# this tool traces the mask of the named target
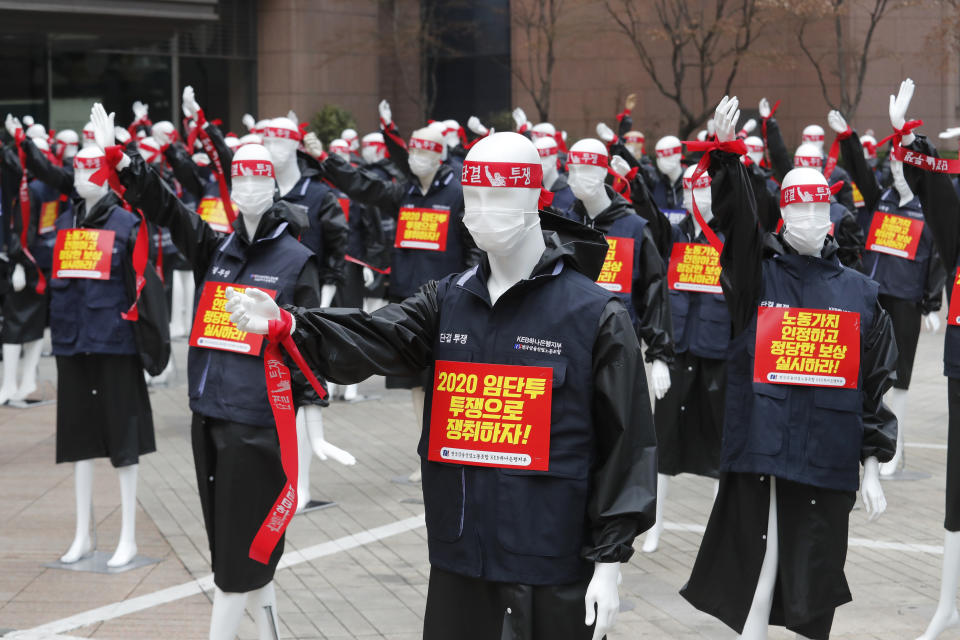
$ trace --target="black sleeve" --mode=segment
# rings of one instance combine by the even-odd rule
[[[139,155],[133,155],[129,165],[118,173],[120,180],[126,189],[123,197],[132,205],[140,209],[150,222],[169,229],[174,243],[193,268],[195,280],[199,283],[205,276],[211,257],[221,242],[222,235],[211,229],[208,224],[181,202],[159,175],[148,166]]]
[[[610,155],[619,155],[633,168],[640,168],[640,163],[636,157],[629,151],[620,138],[619,138],[609,145],[609,151]]]
[[[42,182],[57,190],[61,194],[70,195],[73,191],[74,176],[70,171],[55,165],[38,149],[30,138],[25,138],[21,144],[25,154],[27,170]]]
[[[226,183],[228,189],[232,188],[231,179],[231,172],[230,168],[232,163],[233,153],[225,141],[223,134],[216,125],[208,122],[204,125],[206,133],[210,136],[213,145],[220,159]]]
[[[640,168],[630,184],[631,192],[631,200],[635,211],[648,222],[647,228],[650,232],[658,252],[664,263],[669,262],[673,241],[673,234],[672,225],[667,217],[655,204],[642,175],[644,169]]]
[[[771,162],[775,176],[778,182],[782,183],[784,177],[793,167],[792,157],[789,153],[787,149],[777,122],[775,118],[772,117],[767,120],[767,144]]]
[[[904,162],[904,173],[910,187],[920,200],[924,217],[942,259],[942,263],[951,269],[956,266],[960,255],[960,200],[950,175],[926,171]],[[917,135],[915,141],[906,148],[939,158],[938,151],[925,136]]]
[[[347,223],[343,210],[333,192],[328,190],[318,211],[322,231],[324,260],[320,267],[319,275],[321,284],[329,284],[340,285],[344,284],[345,264],[345,253],[347,245],[348,228]]]
[[[762,291],[763,232],[757,218],[756,205],[746,169],[735,154],[715,151],[711,153],[711,185],[713,200],[712,208],[718,227],[724,230],[726,238],[720,260],[722,269],[720,280],[731,317],[734,335],[741,333],[748,325],[756,312]]]
[[[646,360],[650,362],[661,360],[667,363],[674,362],[674,346],[672,340],[672,322],[667,283],[667,268],[648,228],[645,228],[640,248],[640,272],[634,280],[631,298],[637,318],[637,334],[647,346]]]
[[[885,310],[877,303],[875,310],[873,325],[866,337],[861,365],[863,376],[863,438],[861,450],[861,461],[873,456],[883,463],[891,460],[896,450],[898,425],[896,416],[883,402],[883,396],[892,385],[897,363],[898,353],[891,319]]]
[[[190,194],[198,204],[203,196],[203,188],[198,168],[190,155],[182,145],[175,143],[171,143],[164,152],[164,156],[171,167],[175,177],[185,192]]]
[[[433,360],[432,350],[439,310],[438,285],[434,280],[421,287],[417,293],[398,303],[389,304],[371,314],[358,309],[332,308],[320,309],[288,308],[295,318],[296,326],[293,336],[302,354],[312,369],[333,382],[340,384],[350,384],[360,382],[373,375],[414,376],[423,371]]]
[[[320,284],[316,259],[312,256],[305,264],[298,277],[294,292],[294,304],[301,308],[316,308],[320,306],[319,290]],[[325,406],[328,402],[320,398],[303,373],[285,353],[286,363],[291,374],[291,384],[294,402],[298,407],[306,405],[320,405]]]
[[[597,459],[592,470],[592,488],[587,509],[592,534],[591,543],[584,548],[583,557],[592,562],[627,562],[633,554],[632,544],[636,536],[655,523],[657,470],[656,440],[640,345],[632,329],[629,314],[619,301],[609,302],[603,313],[593,349],[592,373],[593,377],[593,393],[592,412],[596,438]]]
[[[830,184],[832,185],[836,182],[842,180],[843,184],[835,195],[836,200],[851,212],[856,212],[856,208],[853,197],[852,180],[851,176],[841,167],[837,166],[831,176]]]
[[[861,269],[865,243],[865,238],[863,230],[852,213],[847,210],[834,229],[834,236],[839,246],[838,257],[843,265],[857,270]]]
[[[934,245],[928,264],[927,275],[924,285],[924,289],[920,304],[921,313],[925,315],[940,310],[942,303],[942,296],[947,277],[945,267],[939,253]]]
[[[1,208],[7,216],[12,216],[18,201],[19,184],[22,176],[22,171],[16,151],[9,145],[0,146],[0,191],[3,197]]]
[[[775,232],[781,219],[778,196],[770,191],[767,186],[768,176],[766,172],[755,165],[750,165],[747,171],[756,201],[758,218],[762,229],[767,232]]]
[[[618,137],[622,138],[627,133],[632,130],[633,125],[633,121],[630,113],[626,110],[618,116]]]
[[[371,172],[358,169],[345,160],[334,154],[329,154],[322,164],[323,174],[332,184],[345,193],[351,198],[365,204],[380,207],[383,212],[395,212],[399,206],[407,188],[406,183],[396,183],[390,180],[381,178]]]
[[[399,170],[406,176],[408,180],[414,180],[415,178],[409,171],[408,153],[395,122],[391,122],[390,126],[386,128],[381,126],[387,150],[388,156],[395,167]]]
[[[841,154],[845,168],[853,181],[858,187],[864,199],[864,210],[872,214],[875,210],[882,194],[874,173],[867,163],[863,153],[863,149],[858,134],[854,131],[850,136],[841,141]]]

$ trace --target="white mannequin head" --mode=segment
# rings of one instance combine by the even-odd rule
[[[818,169],[806,167],[798,167],[787,173],[782,183],[780,205],[781,215],[784,222],[783,233],[784,240],[801,255],[820,256],[824,241],[831,227],[830,216],[830,202],[831,192],[826,179]]]
[[[655,149],[657,157],[656,164],[659,171],[663,174],[669,176],[674,180],[678,177],[681,170],[681,158],[682,148],[681,141],[675,136],[664,136],[656,142]]]
[[[199,167],[206,167],[210,165],[210,160],[208,155],[204,152],[196,152],[191,157],[192,161]]]
[[[762,138],[755,136],[749,136],[744,141],[747,148],[747,152],[746,156],[755,164],[759,164],[763,158],[764,152],[764,142]]]
[[[271,120],[267,119],[262,119],[264,120],[259,120],[255,122],[254,127],[250,131],[250,133],[255,133],[260,134],[265,127],[269,126]]]
[[[357,131],[351,128],[342,130],[340,138],[347,143],[349,152],[354,152],[360,149],[359,137]]]
[[[351,154],[350,153],[351,149],[349,144],[346,140],[338,138],[331,141],[328,146],[329,153],[334,154],[349,162]]]
[[[512,132],[501,132],[485,137],[473,146],[465,158],[462,179],[464,206],[464,223],[479,248],[498,258],[506,258],[530,234],[540,235],[538,205],[541,189],[541,170],[539,153],[529,139]]]
[[[224,137],[224,141],[228,148],[235,152],[237,148],[241,145],[241,140],[237,136],[230,134]]]
[[[96,142],[95,138],[93,125],[92,122],[88,122],[82,129],[82,148],[86,148],[89,146],[96,146]]]
[[[48,142],[46,138],[39,138],[39,137],[33,140],[35,146],[41,151],[46,152],[50,152],[50,147]]]
[[[152,131],[155,132],[159,131],[167,140],[172,141],[176,140],[177,136],[176,129],[172,122],[164,120],[154,123],[152,126]]]
[[[877,140],[873,135],[865,134],[859,138],[863,148],[865,158],[869,166],[875,167],[877,163]]]
[[[605,193],[605,186],[604,181],[606,177],[609,158],[606,146],[602,141],[592,138],[588,138],[577,141],[571,148],[568,155],[569,185],[575,197],[580,200],[584,201],[596,198]]]
[[[531,137],[533,141],[537,140],[544,137],[550,137],[556,139],[556,130],[553,124],[546,122],[540,123],[533,126],[531,130]]]
[[[46,130],[42,124],[38,123],[34,123],[28,127],[25,131],[25,135],[30,138],[34,140],[41,138],[45,140],[48,138]]]
[[[823,164],[823,159],[820,147],[813,143],[802,143],[796,150],[794,157],[794,167],[799,168],[803,167],[808,168],[812,168],[822,172]]]
[[[361,147],[361,154],[364,161],[369,164],[375,163],[384,159],[386,155],[386,146],[382,133],[375,132],[367,134],[363,137]]]
[[[704,171],[694,183],[692,175],[696,170],[696,165],[691,165],[685,170],[683,180],[683,206],[692,216],[693,210],[693,198],[695,198],[698,210],[706,223],[713,219],[712,208],[712,201],[711,180],[708,172]]]
[[[90,181],[91,177],[107,163],[104,154],[97,145],[83,147],[74,158],[74,187],[78,195],[90,204],[94,203],[107,194],[110,188],[106,181],[99,185]]]
[[[820,125],[812,124],[804,127],[802,134],[801,143],[808,143],[816,145],[821,152],[822,152],[824,145],[824,130]]]
[[[278,117],[267,121],[261,129],[258,122],[258,131],[263,140],[263,145],[269,152],[273,163],[278,166],[285,166],[296,161],[296,153],[301,136],[297,125],[287,117]]]
[[[254,144],[261,145],[263,144],[263,140],[262,136],[256,133],[250,133],[243,136],[239,139],[239,143],[238,147],[248,144]]]
[[[558,176],[558,153],[559,149],[555,139],[548,137],[544,137],[535,141],[535,146],[539,154],[543,175],[543,183],[546,188],[550,188],[556,180]]]
[[[455,148],[461,143],[459,135],[460,127],[459,122],[453,119],[447,119],[442,122],[444,129],[444,136],[446,144],[451,150]]]
[[[442,122],[438,121],[433,121],[428,124],[426,128],[430,129],[440,136],[440,140],[442,145],[441,157],[441,161],[445,161],[448,156],[448,149],[445,136],[445,131],[446,129]]]
[[[248,144],[239,148],[233,158],[231,166],[231,198],[239,210],[250,238],[252,239],[262,216],[272,205],[275,188],[275,172],[270,153],[264,145]]]
[[[708,135],[706,130],[700,130],[697,134],[697,140],[701,142],[705,141],[707,136]]]
[[[632,130],[623,135],[623,141],[626,148],[635,158],[639,158],[645,154],[645,135],[641,132],[636,130]]]
[[[158,164],[163,162],[163,155],[161,151],[160,146],[152,136],[148,136],[141,139],[137,143],[137,149],[142,158],[149,164]]]
[[[58,152],[64,160],[69,160],[75,156],[79,149],[79,136],[73,129],[65,129],[58,132],[55,137],[56,143],[58,147]]]
[[[445,146],[442,134],[436,127],[425,127],[413,132],[408,144],[408,164],[411,172],[422,181],[431,181],[441,164]]]

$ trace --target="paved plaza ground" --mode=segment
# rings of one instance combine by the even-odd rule
[[[23,409],[0,407],[0,636],[11,633],[17,638],[206,638],[212,598],[209,558],[191,455],[185,373],[186,342],[177,341],[174,350],[179,375],[168,386],[151,391],[158,451],[140,459],[137,534],[140,554],[160,562],[114,575],[46,568],[68,548],[74,532],[73,465],[54,465],[55,404]],[[328,440],[354,453],[359,463],[352,467],[314,460],[312,471],[313,498],[336,501],[333,507],[297,516],[287,533],[287,551],[276,576],[282,638],[320,639],[375,638],[410,640],[420,637],[429,569],[419,487],[394,481],[414,469],[417,433],[408,392],[385,390],[380,377],[361,384],[361,393],[377,397],[355,404],[336,403],[324,412]],[[941,374],[942,333],[922,335],[906,424],[906,467],[917,479],[884,482],[890,508],[877,523],[868,523],[860,504],[851,516],[851,543],[846,570],[855,601],[838,610],[832,637],[850,639],[910,639],[922,633],[935,606],[940,578],[946,444],[946,383]],[[668,529],[656,554],[637,553],[623,571],[622,610],[613,638],[732,638],[736,635],[715,620],[696,611],[676,593],[688,577],[712,503],[712,481],[684,476],[673,482],[666,510]],[[116,475],[106,460],[96,462],[94,497],[99,549],[112,553],[120,530],[119,491]],[[53,358],[42,359],[43,392],[51,397],[55,374]],[[257,638],[253,620],[248,618],[242,626],[240,638]],[[960,638],[956,628],[941,635],[945,640]],[[770,638],[793,638],[779,629]]]

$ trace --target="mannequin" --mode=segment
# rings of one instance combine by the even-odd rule
[[[65,129],[57,132],[55,138],[57,147],[56,153],[65,165],[71,165],[73,158],[79,150],[79,137],[75,131],[71,129]]]
[[[814,124],[806,126],[803,130],[801,140],[802,144],[811,144],[816,147],[821,155],[824,147],[824,130],[822,126]]]
[[[552,138],[556,141],[557,134],[554,125],[548,122],[543,122],[533,126],[531,130],[531,137],[534,142],[543,138]]]
[[[82,128],[82,143],[81,148],[86,148],[90,146],[95,146],[96,142],[94,135],[93,126],[91,122],[89,122]]]
[[[360,150],[360,140],[357,131],[351,128],[342,130],[340,138],[347,143],[349,153],[355,153]]]
[[[899,429],[896,454],[889,462],[881,464],[880,471],[882,476],[892,476],[905,465],[903,444],[908,413],[908,394],[919,332],[922,324],[928,331],[935,332],[940,328],[939,312],[946,273],[941,257],[933,249],[933,237],[928,227],[924,224],[913,259],[871,250],[869,235],[863,270],[880,284],[880,300],[892,318],[897,335],[900,354],[896,381],[884,399],[898,418]],[[865,205],[860,216],[862,228],[868,233],[877,215],[892,214],[914,220],[924,220],[920,202],[905,179],[903,163],[893,158],[889,159],[893,186],[882,192],[873,173],[868,165],[858,135],[854,132],[841,142],[841,153],[864,197]],[[828,121],[832,129],[841,133],[848,131],[848,123],[838,111],[828,113]],[[903,121],[893,124],[897,129],[903,126]],[[905,144],[912,142],[912,138],[904,136]],[[857,154],[855,159],[847,158],[847,154]],[[891,120],[896,117],[891,108]]]
[[[731,152],[711,151],[711,178],[726,188],[713,194],[713,211],[726,235],[721,260],[724,275],[722,282],[733,325],[719,491],[690,580],[680,593],[697,607],[721,619],[748,640],[764,640],[772,618],[804,638],[828,638],[835,608],[852,599],[843,574],[849,517],[859,482],[859,460],[863,461],[862,495],[867,514],[874,520],[887,508],[879,480],[878,460],[893,456],[896,422],[881,400],[896,365],[896,348],[890,321],[876,299],[876,286],[864,276],[839,264],[834,243],[828,236],[830,191],[822,174],[812,168],[796,168],[785,177],[781,202],[784,230],[780,236],[766,236],[759,226],[743,164]],[[773,341],[756,328],[760,314],[781,315],[785,327],[793,307],[799,313],[847,312],[860,316],[835,316],[860,333],[856,388],[802,386],[783,382],[753,357],[748,345],[754,344],[756,352],[772,350]],[[734,140],[739,111],[737,99],[724,97],[716,109],[717,137],[720,144]],[[853,415],[818,408],[812,401],[815,393],[822,406],[848,406]],[[809,564],[808,557],[818,557],[815,570]],[[785,452],[802,451],[801,460]],[[753,383],[755,374],[769,382]],[[729,580],[732,571],[742,580]]]
[[[655,182],[651,189],[653,199],[659,208],[665,212],[679,210],[682,206],[682,181],[683,167],[681,163],[682,155],[682,146],[680,140],[674,136],[665,136],[658,140],[655,147],[657,173]]]
[[[343,139],[335,139],[329,143],[328,148],[329,152],[338,155],[348,162],[351,162],[351,152],[349,143]]]
[[[726,385],[726,356],[728,349],[729,317],[722,294],[700,292],[671,288],[670,295],[676,358],[670,367],[671,386],[665,395],[657,400],[654,414],[658,435],[658,471],[657,522],[646,534],[642,550],[648,553],[657,551],[664,526],[663,510],[666,502],[671,477],[683,472],[714,478],[719,476],[720,446],[724,412],[723,391]],[[708,244],[698,220],[693,214],[694,197],[701,216],[708,225],[713,220],[712,197],[709,174],[704,173],[694,182],[693,175],[697,166],[689,166],[684,173],[684,207],[690,215],[681,222],[671,227],[673,243]],[[714,497],[719,488],[714,482]]]
[[[365,163],[372,164],[380,162],[384,160],[386,156],[386,147],[382,133],[375,132],[363,136],[361,154]]]
[[[453,119],[443,120],[445,143],[451,151],[461,144],[460,133],[461,127],[458,121]]]
[[[572,271],[570,265],[554,266],[558,237],[554,231],[543,232],[536,212],[540,181],[532,178],[529,185],[511,186],[495,179],[488,162],[539,167],[538,155],[530,142],[514,133],[498,133],[478,142],[467,155],[466,171],[476,162],[479,171],[465,174],[464,192],[469,229],[488,257],[478,268],[427,285],[404,305],[390,305],[368,317],[357,312],[308,312],[296,319],[295,339],[310,364],[337,380],[360,379],[375,371],[417,370],[421,364],[454,357],[441,336],[436,343],[430,334],[449,325],[427,327],[417,311],[402,319],[403,310],[421,308],[433,318],[441,313],[456,325],[458,310],[466,322],[484,322],[499,309],[524,331],[553,332],[529,305],[570,279],[586,285],[581,296],[611,299],[608,293],[589,284],[593,277]],[[482,548],[484,534],[459,536],[450,550],[438,541],[451,521],[446,515],[428,518],[432,568],[424,622],[425,640],[456,637],[462,640],[512,636],[524,624],[531,639],[600,639],[612,629],[619,606],[618,583],[621,563],[630,555],[621,545],[648,521],[652,502],[652,475],[643,476],[652,460],[642,461],[639,447],[650,447],[649,413],[643,411],[647,396],[639,390],[620,399],[638,403],[624,431],[626,438],[637,438],[636,445],[619,444],[635,452],[616,472],[620,477],[649,478],[650,484],[633,484],[617,498],[637,521],[619,523],[629,530],[616,538],[617,552],[605,561],[595,560],[592,539],[584,540],[585,558],[594,560],[593,577],[579,569],[573,575],[535,581],[536,586],[520,585],[514,570],[523,572],[529,557],[506,551],[514,560],[508,568]],[[495,524],[477,518],[487,507],[482,497],[500,472],[471,465],[454,466],[437,464],[423,447],[424,497],[431,515],[448,503],[447,483],[459,483],[462,474],[480,491],[468,492],[461,530],[489,531],[485,537],[496,537],[492,525],[504,535],[519,526],[527,536],[539,541],[542,531],[507,519]],[[244,294],[231,293],[228,309],[240,330],[265,331],[268,319],[278,317],[281,311],[267,297],[250,290]],[[523,476],[512,488],[534,505],[547,501],[562,523],[569,515],[572,530],[585,525],[565,491],[534,497],[541,489]],[[619,302],[607,302],[616,306],[628,361],[617,365],[626,389],[644,385],[629,372],[640,374],[639,349]],[[418,361],[412,366],[402,366],[390,326],[401,321],[412,329],[427,350],[410,356]],[[530,575],[558,569],[563,557],[576,549],[550,551],[553,544],[545,536],[540,549],[548,555]],[[472,297],[464,299],[469,308],[453,307],[463,298],[450,286],[457,281],[484,297],[475,305]],[[568,233],[589,234],[589,230],[543,213],[545,223],[559,222]],[[342,368],[326,361],[325,354],[331,348],[358,356],[344,359]],[[480,361],[496,363],[505,356],[494,353],[499,348],[491,345],[476,354]],[[575,331],[578,316],[556,309]],[[559,423],[561,416],[551,416],[551,430],[562,441]],[[583,598],[586,608],[585,628],[580,609],[568,605]],[[328,343],[328,330],[342,332],[342,342]],[[478,569],[467,567],[478,552],[484,558]],[[430,434],[429,419],[423,419],[424,438]],[[452,607],[456,601],[471,601],[471,607]],[[467,598],[474,593],[489,593],[491,598]],[[513,289],[524,287],[524,296],[510,295]],[[512,337],[503,350],[515,351]],[[369,349],[361,335],[361,331],[369,334]],[[603,459],[608,449],[602,446],[598,454]],[[315,339],[323,333],[323,348]],[[605,346],[604,338],[598,338],[598,348]],[[471,331],[466,344],[474,342]]]
[[[763,160],[765,148],[763,140],[759,137],[755,136],[748,136],[744,141],[747,147],[747,153],[745,157],[749,158],[751,162],[759,165]]]
[[[229,132],[224,138],[224,140],[229,149],[234,152],[238,149],[241,144],[240,138],[233,134]]]
[[[823,158],[820,149],[816,144],[809,142],[803,142],[796,150],[794,156],[794,167],[803,167],[814,168],[822,171],[823,163]]]
[[[559,161],[558,157],[559,149],[555,139],[545,136],[535,140],[535,146],[540,156],[543,175],[543,187],[554,194],[550,206],[565,215],[570,216],[576,198],[569,186],[567,177],[559,172],[558,165]]]
[[[634,157],[638,160],[645,156],[645,137],[643,133],[635,130],[631,130],[622,136],[624,144]]]

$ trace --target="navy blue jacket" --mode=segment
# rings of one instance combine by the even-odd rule
[[[573,219],[577,218],[572,212],[576,199],[568,183],[568,177],[564,174],[558,174],[557,178],[549,190],[553,193],[553,199],[549,207],[558,211],[564,215]]]

